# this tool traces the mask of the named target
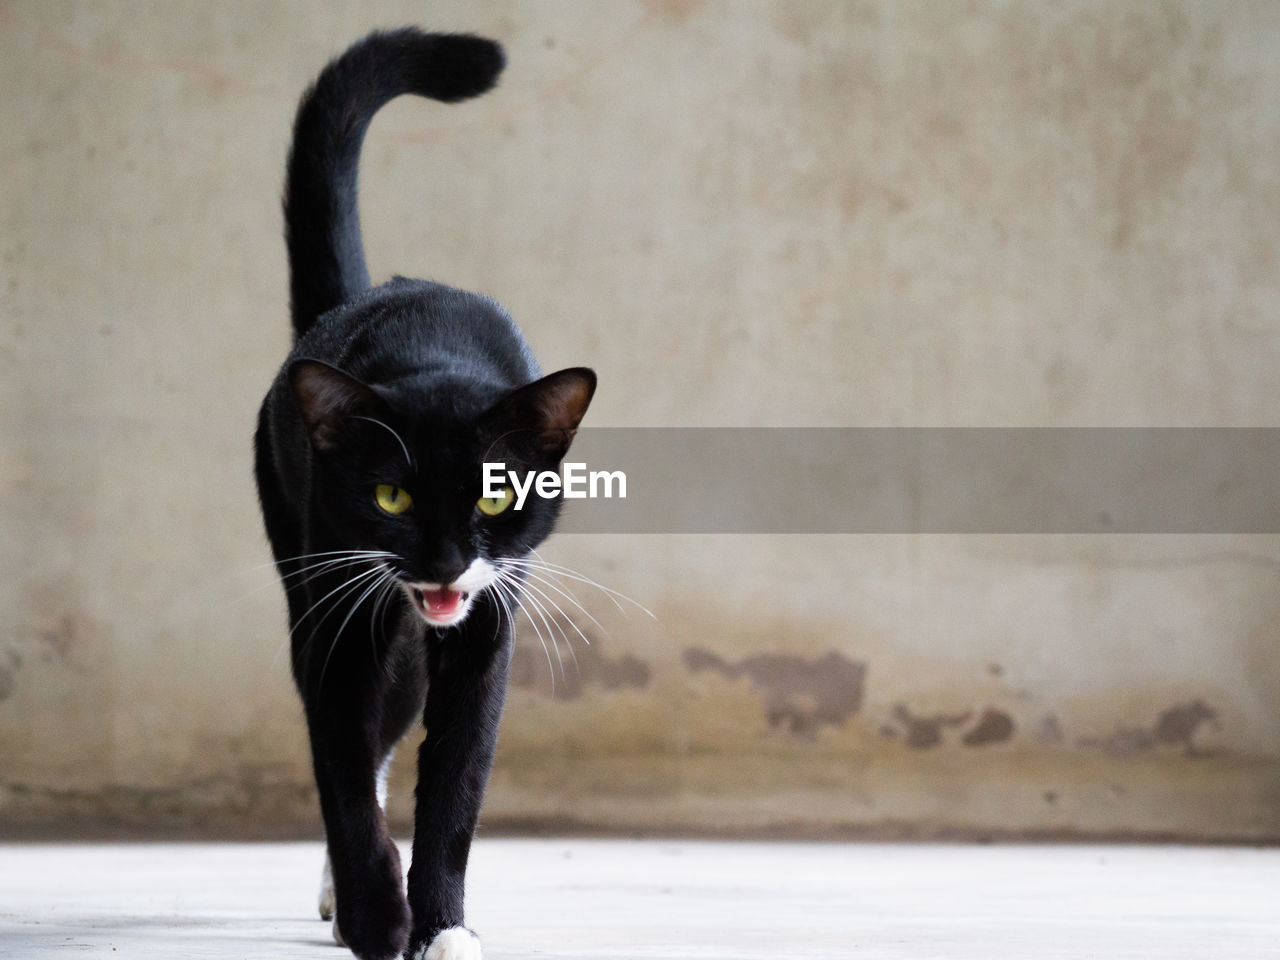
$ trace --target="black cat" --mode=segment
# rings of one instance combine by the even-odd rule
[[[294,677],[304,705],[329,854],[321,914],[336,910],[335,933],[360,958],[478,959],[480,943],[463,925],[464,874],[496,740],[513,640],[512,612],[528,566],[524,558],[553,530],[560,503],[532,496],[522,510],[511,509],[511,491],[482,497],[481,462],[498,460],[519,471],[557,468],[596,387],[593,371],[577,367],[542,377],[524,339],[503,307],[486,297],[428,282],[397,278],[371,289],[362,249],[356,201],[358,155],[371,117],[386,101],[408,92],[452,103],[488,91],[505,64],[501,47],[485,38],[404,30],[369,35],[325,68],[298,107],[284,201],[295,344],[261,407],[256,437],[256,474],[265,525],[288,600]],[[399,857],[381,808],[386,766],[395,743],[420,719],[427,729],[419,760],[412,861],[406,898]]]

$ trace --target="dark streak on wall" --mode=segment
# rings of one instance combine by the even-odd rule
[[[815,660],[781,654],[759,654],[731,664],[712,652],[692,647],[684,655],[685,666],[692,672],[712,671],[731,679],[747,677],[754,688],[761,693],[769,725],[773,729],[806,739],[811,739],[822,725],[839,726],[860,709],[867,666],[833,651]]]
[[[1152,728],[1121,727],[1105,738],[1081,738],[1079,746],[1098,748],[1114,756],[1125,756],[1151,750],[1161,746],[1180,747],[1186,757],[1204,757],[1210,753],[1196,745],[1195,738],[1202,725],[1216,721],[1217,711],[1201,700],[1197,699],[1186,703],[1177,704],[1160,713]]]
[[[573,700],[581,697],[588,686],[595,686],[608,692],[629,688],[644,689],[652,680],[652,670],[646,662],[630,654],[612,658],[603,654],[603,640],[585,629],[581,637],[570,622],[553,618],[553,622],[564,628],[564,637],[557,631],[558,650],[544,649],[537,643],[537,635],[525,624],[512,657],[510,682],[512,686],[562,700]]]
[[[965,746],[975,747],[1005,742],[1013,736],[1015,729],[1014,721],[1008,713],[995,708],[988,707],[983,712],[976,726],[964,734],[961,741]]]
[[[930,716],[915,716],[903,703],[894,707],[893,716],[904,726],[906,746],[916,749],[928,749],[938,746],[942,740],[942,728],[962,725],[971,717],[972,711],[954,715],[939,714]],[[896,731],[888,730],[889,735],[896,735]]]

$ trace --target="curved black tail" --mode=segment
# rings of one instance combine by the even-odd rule
[[[359,226],[357,188],[359,153],[368,124],[378,109],[400,94],[412,93],[451,103],[480,95],[492,87],[505,62],[501,46],[491,40],[469,35],[425,33],[413,28],[370,34],[329,64],[302,98],[295,121],[293,143],[288,161],[284,205],[290,271],[291,309],[295,337],[303,335],[318,316],[370,287]]]

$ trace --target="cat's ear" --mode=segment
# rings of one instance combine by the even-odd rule
[[[338,446],[342,437],[344,419],[355,416],[375,416],[381,400],[373,389],[345,373],[323,362],[312,360],[300,360],[290,365],[288,377],[312,443],[318,451],[328,451]]]
[[[576,367],[557,371],[514,391],[481,416],[481,429],[496,438],[509,434],[521,440],[532,439],[538,454],[557,463],[566,453],[591,400],[596,386],[596,374],[588,368]]]

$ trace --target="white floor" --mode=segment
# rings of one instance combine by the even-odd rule
[[[594,960],[790,960],[794,958],[910,958],[914,960],[1032,960],[1036,958],[1280,958],[1280,850],[1193,848],[763,844],[663,842],[485,840],[475,846],[469,880],[468,921],[483,937],[487,960],[590,958]],[[314,912],[322,856],[319,844],[211,845],[0,845],[0,957],[22,960],[75,956],[177,960],[188,958],[332,958],[351,956],[331,943],[328,926]]]

